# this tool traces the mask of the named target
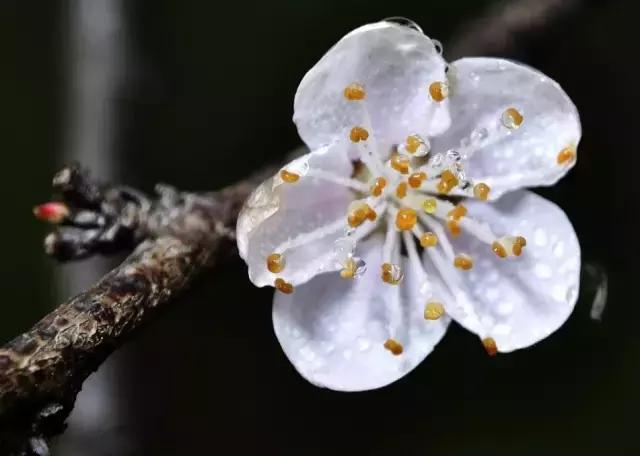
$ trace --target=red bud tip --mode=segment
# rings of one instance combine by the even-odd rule
[[[68,215],[69,211],[68,207],[64,204],[59,202],[48,202],[33,208],[33,212],[36,218],[40,220],[46,221],[50,223],[59,223],[63,221]]]

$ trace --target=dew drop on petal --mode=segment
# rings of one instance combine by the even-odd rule
[[[417,31],[421,33],[424,33],[421,27],[414,21],[408,18],[400,16],[394,16],[383,19],[383,21],[394,23],[399,25],[404,26]]]

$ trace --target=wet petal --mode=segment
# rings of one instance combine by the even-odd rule
[[[452,120],[450,129],[443,135],[432,141],[433,150],[454,150],[464,151],[465,147],[473,154],[465,167],[467,175],[475,180],[487,183],[491,188],[490,198],[495,199],[507,191],[523,187],[552,185],[565,174],[575,163],[575,155],[558,164],[559,154],[566,149],[574,154],[581,136],[581,129],[578,112],[568,96],[556,82],[538,71],[527,66],[506,60],[490,58],[464,58],[453,63],[450,73],[451,81],[450,111]],[[470,141],[471,145],[460,144]]]
[[[454,317],[460,323],[483,338],[492,337],[496,342],[499,351],[506,352],[529,346],[547,337],[564,323],[572,311],[578,295],[580,270],[580,249],[574,229],[564,212],[553,203],[529,191],[517,191],[505,195],[494,203],[489,204],[472,201],[466,203],[470,215],[489,224],[495,233],[525,236],[527,243],[519,257],[500,258],[492,252],[490,245],[481,242],[469,234],[462,235],[453,243],[456,250],[467,253],[474,259],[473,270],[458,273],[463,280],[459,300],[470,303],[479,320]]]
[[[273,285],[276,275],[294,284],[302,283],[321,271],[337,269],[333,257],[333,242],[345,232],[347,207],[355,197],[351,189],[313,176],[313,171],[327,171],[333,175],[348,178],[353,168],[344,150],[344,144],[335,144],[314,151],[287,164],[282,170],[298,174],[300,179],[294,183],[284,183],[279,173],[259,186],[248,199],[238,218],[237,231],[238,248],[241,256],[248,263],[250,280],[257,286]],[[275,275],[267,270],[266,258],[273,253],[283,253],[286,263],[284,270],[279,274]],[[287,241],[308,235],[313,239],[285,252],[279,252],[277,248]]]
[[[294,103],[294,121],[303,140],[313,149],[340,137],[346,137],[352,127],[365,124],[364,108],[371,118],[372,133],[381,149],[386,151],[391,144],[402,142],[408,134],[434,135],[447,128],[449,120],[445,102],[437,103],[429,99],[428,87],[432,82],[445,80],[445,63],[429,38],[414,29],[389,22],[379,22],[361,27],[348,34],[326,53],[316,65],[305,75],[298,88]],[[364,101],[348,101],[344,95],[344,88],[353,83],[361,84],[367,93]]]
[[[273,319],[275,332],[288,358],[304,378],[319,386],[342,391],[355,391],[379,388],[401,378],[414,368],[429,354],[445,333],[449,320],[446,316],[434,321],[428,321],[423,318],[424,304],[416,272],[408,268],[404,281],[398,286],[385,285],[380,278],[380,270],[383,236],[377,233],[359,244],[357,254],[363,257],[369,267],[362,277],[352,280],[343,280],[335,273],[323,274],[300,286],[290,296],[277,292],[274,298]],[[394,356],[382,346],[389,336],[390,308],[399,309],[401,323],[393,336],[403,347],[403,354]],[[404,257],[405,266],[409,261]]]

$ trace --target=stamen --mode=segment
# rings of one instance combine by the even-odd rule
[[[447,213],[448,217],[454,220],[458,221],[464,216],[468,213],[467,208],[461,203],[459,203],[452,209]]]
[[[396,227],[402,231],[406,230],[408,231],[413,229],[417,222],[417,214],[415,210],[411,208],[406,207],[402,207],[397,211],[396,218]]]
[[[372,196],[376,196],[377,197],[381,195],[387,183],[386,179],[383,177],[376,177],[371,187],[371,192]]]
[[[408,174],[409,170],[410,162],[408,157],[399,154],[396,152],[391,155],[390,161],[390,166],[394,169],[402,174]]]
[[[267,257],[266,264],[267,262],[267,268],[270,272],[275,273],[280,273],[284,268],[286,263],[283,255],[277,253],[273,253]]]
[[[389,338],[384,343],[384,348],[391,352],[393,355],[397,356],[403,353],[403,346],[397,341],[395,339]]]
[[[293,293],[294,289],[294,286],[290,283],[281,278],[276,278],[274,282],[274,287],[281,292],[285,294],[289,294]]]
[[[407,183],[403,181],[398,184],[396,188],[396,196],[401,199],[404,198],[407,194]]]
[[[495,341],[494,339],[490,337],[485,337],[487,338],[482,339],[482,343],[486,351],[489,356],[496,356],[498,352],[497,346]]]
[[[344,90],[344,96],[347,100],[352,101],[358,101],[362,100],[366,97],[366,93],[364,88],[361,84],[357,83],[352,83],[347,86]]]
[[[437,200],[434,198],[427,198],[422,204],[423,210],[428,214],[434,214],[437,208]]]
[[[473,261],[472,261],[471,257],[465,254],[460,254],[454,258],[454,266],[459,269],[465,270],[469,270],[472,269],[473,265]]]
[[[501,117],[501,121],[504,126],[509,129],[517,129],[523,122],[524,118],[520,112],[516,108],[510,107],[504,111]]]
[[[444,170],[441,175],[440,181],[438,183],[436,188],[440,193],[445,194],[449,193],[452,189],[458,185],[459,181],[457,177],[449,170]]]
[[[522,248],[526,246],[526,240],[525,238],[521,236],[517,236],[513,244],[512,251],[515,256],[520,256],[522,252]]]
[[[402,269],[398,264],[390,263],[386,262],[381,265],[381,277],[384,282],[392,285],[396,285],[400,283],[404,277],[404,273]]]
[[[431,99],[437,102],[441,102],[448,97],[449,93],[449,87],[447,83],[438,81],[430,84],[429,88],[429,92]]]
[[[300,178],[300,175],[296,173],[287,171],[287,170],[282,169],[284,170],[281,170],[280,175],[283,181],[287,183],[293,183],[297,182]]]
[[[413,188],[419,188],[422,184],[423,180],[427,179],[427,174],[424,172],[417,172],[411,174],[408,179],[408,184]]]
[[[420,237],[420,244],[423,248],[427,248],[436,246],[438,242],[438,237],[432,232],[424,232]]]
[[[377,213],[368,204],[364,202],[359,200],[360,201],[353,201],[350,205],[348,209],[347,222],[350,227],[355,228],[361,225],[366,220],[375,221],[377,217]]]
[[[369,137],[369,133],[366,129],[362,127],[356,126],[357,127],[353,127],[350,131],[349,137],[352,142],[357,143],[361,141],[366,141]]]
[[[460,223],[458,220],[454,219],[451,219],[447,220],[447,227],[449,231],[454,238],[458,237],[461,233]]]
[[[502,258],[506,258],[507,256],[507,252],[504,246],[498,241],[494,241],[491,246],[492,250],[498,257]]]
[[[490,192],[490,188],[487,184],[483,183],[479,183],[474,186],[473,190],[474,196],[480,200],[485,201],[487,201]]]
[[[559,152],[556,160],[558,165],[563,165],[567,164],[571,162],[575,159],[576,155],[575,149],[571,147],[566,147]]]
[[[344,268],[340,272],[340,276],[345,279],[354,279],[363,275],[366,270],[366,266],[365,262],[361,259],[357,257],[350,257],[345,261]]]
[[[491,246],[492,250],[497,256],[501,258],[505,258],[508,256],[519,256],[522,254],[522,250],[526,245],[526,239],[521,236],[505,236],[500,238],[493,242]]]
[[[430,149],[430,145],[429,141],[416,134],[414,134],[407,137],[403,148],[406,152],[412,155],[417,157],[421,157],[425,156],[429,153]]]
[[[443,304],[439,302],[435,301],[431,301],[426,304],[424,311],[424,320],[437,320],[444,315],[445,311]]]

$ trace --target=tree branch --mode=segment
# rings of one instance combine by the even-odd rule
[[[61,432],[83,382],[131,333],[155,316],[161,308],[186,288],[197,273],[234,248],[229,241],[241,204],[261,178],[249,179],[217,192],[204,195],[177,192],[169,187],[162,187],[155,202],[136,192],[120,188],[100,188],[78,169],[74,167],[63,169],[54,179],[54,188],[62,193],[65,213],[58,228],[45,239],[46,252],[61,260],[77,259],[93,254],[127,249],[141,242],[128,258],[90,289],[58,307],[27,332],[0,348],[0,454],[47,454],[45,438]]]
[[[63,204],[40,207],[36,215],[61,224],[45,239],[45,252],[62,261],[78,259],[98,253],[108,253],[136,248],[127,259],[90,289],[61,305],[26,332],[0,348],[0,454],[48,455],[47,439],[61,432],[83,382],[102,362],[138,328],[155,317],[161,309],[186,288],[197,274],[235,248],[229,242],[241,204],[261,178],[257,176],[217,192],[206,194],[181,193],[167,187],[158,187],[158,198],[152,199],[132,189],[97,185],[75,166],[61,170],[54,179],[54,189],[61,195]],[[485,16],[462,27],[448,48],[450,56],[509,52],[517,39],[529,37],[577,7],[580,0],[513,0],[491,9]],[[273,174],[273,169],[266,169],[261,175]]]

